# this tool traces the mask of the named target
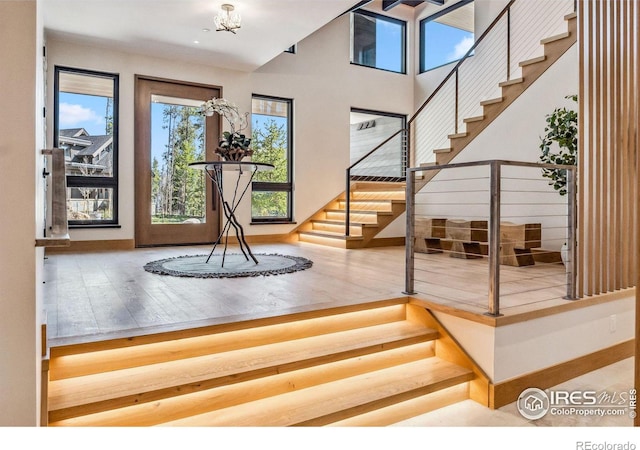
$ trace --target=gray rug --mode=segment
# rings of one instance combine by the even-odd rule
[[[159,260],[148,263],[143,268],[148,272],[169,276],[206,278],[222,278],[245,277],[279,275],[307,269],[312,266],[312,261],[305,258],[293,256],[276,254],[255,254],[258,264],[254,263],[250,258],[248,262],[242,253],[227,253],[224,260],[224,266],[222,266],[222,254],[213,254],[207,264],[206,260],[208,255],[183,256]]]

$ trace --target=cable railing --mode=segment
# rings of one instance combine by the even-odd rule
[[[575,0],[549,0],[521,1],[511,0],[491,23],[407,122],[407,127],[398,131],[359,159],[346,170],[346,188],[345,235],[349,237],[351,202],[351,185],[353,181],[403,181],[407,168],[436,162],[436,151],[450,147],[449,138],[465,132],[467,122],[481,116],[484,102],[500,97],[502,83],[518,79],[521,75],[520,62],[542,55],[541,40],[566,30],[565,15],[575,11]],[[402,143],[394,142],[401,135]]]
[[[542,40],[566,30],[565,16],[575,10],[573,0],[558,0],[522,1],[511,0],[479,37],[411,118],[408,123],[411,135],[410,145],[414,149],[410,163],[414,167],[424,163],[436,162],[435,151],[450,148],[449,138],[464,133],[468,122],[482,117],[483,104],[501,98],[501,85],[517,80],[521,77],[520,63],[543,55]]]
[[[576,241],[576,166],[571,166],[497,160],[484,161],[408,169],[406,185],[406,265],[405,294],[425,297],[438,302],[499,316],[502,308],[511,308],[550,300],[576,298],[576,272],[574,268]],[[566,173],[568,194],[562,196],[549,185],[549,179],[543,177],[542,168]],[[426,187],[417,192],[415,188],[421,175],[434,170],[438,172]]]

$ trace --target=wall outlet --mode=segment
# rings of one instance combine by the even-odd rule
[[[610,316],[609,325],[609,329],[610,333],[612,333],[616,331],[617,327],[617,318],[615,314]]]

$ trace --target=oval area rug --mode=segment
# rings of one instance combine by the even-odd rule
[[[213,254],[207,264],[206,260],[209,255],[189,255],[163,259],[147,263],[143,268],[148,272],[165,275],[184,277],[209,278],[224,278],[279,275],[307,269],[312,266],[312,261],[301,257],[276,254],[254,254],[259,264],[254,263],[251,259],[247,260],[242,253],[226,253],[224,260],[224,266],[222,266],[222,254]]]

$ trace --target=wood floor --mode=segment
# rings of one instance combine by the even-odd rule
[[[256,318],[391,298],[404,297],[404,247],[393,247],[347,250],[300,242],[292,244],[252,244],[253,253],[276,253],[305,257],[314,262],[309,270],[276,276],[217,279],[204,279],[164,276],[146,272],[142,267],[148,262],[171,257],[209,253],[209,246],[143,248],[133,250],[51,254],[45,260],[44,288],[48,339],[54,344],[99,340],[109,337],[138,334]],[[477,314],[486,312],[487,269],[482,260],[460,260],[442,255],[419,255],[417,277],[430,281],[416,283],[417,297]],[[564,287],[557,286],[564,278],[564,268],[556,266],[506,267],[502,270],[503,291],[506,295],[502,312],[530,310],[564,302]],[[526,288],[543,286],[541,290],[530,290]],[[547,285],[550,276],[556,278]]]

